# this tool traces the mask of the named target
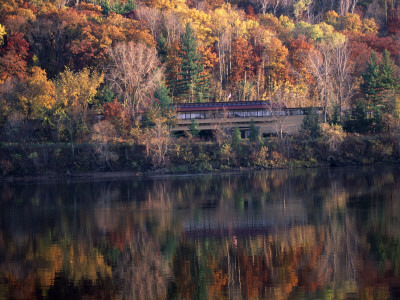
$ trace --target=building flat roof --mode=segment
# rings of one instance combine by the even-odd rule
[[[222,110],[226,109],[228,110],[263,109],[269,108],[276,109],[280,107],[274,103],[271,105],[270,101],[236,101],[234,102],[220,102],[198,103],[183,103],[175,104],[176,110],[177,112],[196,111],[205,111]],[[279,108],[286,108],[286,106]]]

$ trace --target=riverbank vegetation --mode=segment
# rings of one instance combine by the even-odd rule
[[[131,1],[92,0],[78,1],[40,0],[5,0],[0,3],[0,167],[2,175],[20,175],[59,172],[118,170],[144,171],[152,169],[167,169],[174,172],[211,171],[243,167],[256,168],[372,163],[379,161],[397,161],[399,154],[398,134],[400,110],[399,86],[400,42],[400,4],[396,1],[349,1],[341,0],[332,5],[330,1],[283,1],[255,0],[215,1],[153,0]],[[270,137],[259,137],[254,129],[248,140],[240,140],[236,129],[225,132],[221,127],[214,130],[212,139],[204,139],[193,121],[188,135],[178,138],[170,134],[177,121],[172,103],[189,102],[250,101],[269,100],[288,107],[323,107],[322,124],[310,111],[299,134],[287,136],[283,129]]]

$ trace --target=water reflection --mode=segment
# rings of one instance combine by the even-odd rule
[[[399,197],[400,173],[397,167],[361,169],[342,169],[282,170],[242,175],[175,177],[147,180],[87,181],[48,183],[0,184],[0,299],[209,299],[395,299],[400,297],[400,234]]]

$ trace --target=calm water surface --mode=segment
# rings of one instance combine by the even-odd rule
[[[363,169],[338,169],[282,170],[242,175],[175,177],[145,180],[91,181],[72,181],[49,183],[0,183],[0,299],[253,299],[400,299],[400,166]]]

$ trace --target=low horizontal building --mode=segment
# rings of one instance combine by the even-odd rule
[[[291,134],[300,129],[303,119],[309,108],[289,108],[265,101],[243,101],[241,102],[225,102],[203,103],[187,103],[177,104],[176,107],[178,122],[177,126],[172,130],[176,132],[183,131],[188,131],[193,118],[198,124],[197,129],[201,131],[206,130],[214,130],[217,128],[224,128],[231,131],[237,124],[242,134],[243,138],[248,136],[251,120],[253,120],[261,135],[265,135],[274,134],[281,131]],[[322,109],[316,108],[318,114],[322,114]]]

